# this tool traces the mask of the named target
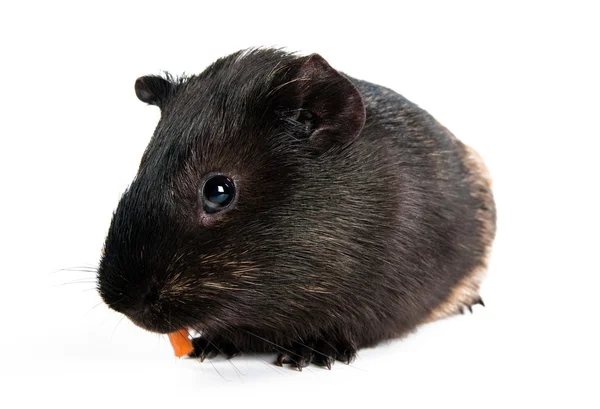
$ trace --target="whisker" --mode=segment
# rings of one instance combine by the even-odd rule
[[[227,379],[220,373],[216,367],[209,358],[208,360],[211,365],[212,365],[215,370],[220,376],[222,379],[228,382],[231,382],[231,380]]]
[[[74,267],[68,267],[55,270],[51,271],[51,274],[55,274],[61,272],[75,272],[96,273],[98,269],[98,267],[96,266],[78,266]]]
[[[123,320],[125,317],[125,315],[122,315],[121,319],[119,320],[115,326],[115,327],[111,335],[111,339],[110,337],[111,343],[113,338],[113,337],[119,325]]]
[[[294,342],[299,344],[311,350],[316,353],[325,357],[330,358],[335,360],[335,358],[328,355],[309,346],[305,344],[304,344],[296,339],[291,338],[286,336],[286,337]]]
[[[303,357],[299,354],[294,352],[286,349],[268,340],[250,332],[249,330],[243,329],[245,331],[251,335],[252,335],[258,338],[283,350],[299,357],[301,358]],[[298,366],[299,365],[298,361],[297,361],[290,357],[288,357],[290,360]],[[305,368],[310,372],[314,374],[314,372],[309,368]]]
[[[232,365],[234,369],[237,373],[241,380],[240,374],[244,375],[230,359],[227,359],[228,362]],[[207,338],[204,338],[214,347],[216,348],[219,353],[225,357],[225,355],[222,350],[217,347],[217,345],[212,342]]]
[[[86,317],[90,312],[100,305],[104,303],[101,301],[95,305],[88,310],[81,318],[82,319]]]
[[[326,343],[329,346],[337,353],[335,354],[341,355],[341,354],[334,345],[333,345],[327,341],[322,337],[321,338],[322,342]]]
[[[95,284],[98,282],[95,280],[85,279],[81,279],[79,280],[75,280],[67,282],[60,284],[55,285],[55,287],[67,285],[76,284]]]
[[[337,359],[313,348],[309,346],[304,344],[293,338],[286,336],[286,338],[287,338],[321,355],[334,360],[335,361],[337,361]],[[332,344],[328,342],[322,337],[319,338],[325,343],[333,348],[338,355],[342,355]],[[365,371],[365,370],[357,367],[353,364],[347,364],[347,366],[356,369],[363,371]],[[355,355],[358,357],[358,354]]]
[[[282,376],[284,375],[284,371],[283,370],[279,370],[276,366],[260,357],[258,353],[251,351],[246,351],[262,362],[268,367],[274,371],[278,374]],[[232,341],[234,340],[230,339],[230,342],[240,351],[242,355],[243,355],[247,354],[243,351]],[[235,332],[227,328],[224,329],[230,333],[234,333]]]
[[[249,334],[258,338],[282,350],[290,353],[297,356],[301,357],[302,356],[281,346],[264,338],[257,335],[245,329],[242,329]]]
[[[284,370],[277,367],[277,366],[272,363],[267,362],[267,361],[259,356],[259,354],[251,351],[249,352],[256,358],[262,362],[268,367],[274,371],[281,376],[285,376],[285,372]]]
[[[235,364],[228,359],[227,361],[232,365],[238,376],[239,378],[240,376],[241,375],[247,375],[240,371],[239,369]],[[221,349],[207,338],[204,338],[207,342],[211,344],[221,355],[225,356],[225,355]],[[184,328],[187,333],[189,337],[193,339],[193,337],[188,328]],[[198,333],[199,331],[194,330]],[[209,361],[210,363],[210,358]]]

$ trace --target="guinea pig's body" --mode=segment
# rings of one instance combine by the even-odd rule
[[[202,358],[220,352],[228,356],[241,352],[279,352],[278,363],[291,362],[300,369],[311,362],[328,366],[336,359],[351,361],[358,349],[407,334],[419,324],[453,314],[481,301],[478,292],[495,232],[495,208],[488,173],[480,157],[421,109],[389,89],[343,75],[332,69],[320,56],[299,57],[274,50],[250,50],[221,59],[199,75],[182,79],[143,77],[135,84],[139,99],[161,107],[162,117],[142,160],[137,177],[123,197],[113,217],[98,275],[100,293],[110,307],[124,313],[140,326],[161,333],[187,328],[199,331],[193,354]]]

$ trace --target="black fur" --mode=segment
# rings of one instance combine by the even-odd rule
[[[181,79],[143,77],[135,83],[139,99],[161,107],[161,119],[141,161],[138,175],[122,198],[112,220],[98,274],[98,289],[105,302],[148,330],[165,333],[188,327],[202,332],[202,338],[194,341],[196,357],[222,353],[279,351],[278,363],[293,362],[300,368],[312,362],[330,367],[333,359],[352,360],[357,350],[410,332],[441,304],[459,281],[480,264],[483,256],[482,223],[474,214],[483,205],[472,193],[461,156],[463,147],[425,111],[386,88],[339,74],[319,56],[300,57],[269,48],[240,52],[219,60],[199,75]],[[235,181],[238,194],[232,209],[214,215],[203,212],[198,191],[207,174],[222,173]]]

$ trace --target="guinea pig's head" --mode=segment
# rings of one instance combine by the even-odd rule
[[[151,331],[166,333],[186,327],[202,331],[216,328],[262,324],[269,330],[293,322],[321,308],[331,282],[328,271],[332,258],[339,257],[344,227],[336,225],[336,202],[345,189],[333,165],[361,132],[365,121],[365,108],[360,94],[348,79],[333,69],[317,54],[301,57],[274,50],[263,49],[239,52],[217,61],[199,75],[175,79],[169,75],[140,77],[135,84],[136,95],[142,101],[160,108],[161,116],[153,136],[143,155],[137,175],[122,197],[113,215],[98,272],[98,291],[108,306],[126,315],[136,324]]]

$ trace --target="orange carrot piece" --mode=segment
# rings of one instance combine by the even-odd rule
[[[193,351],[192,341],[189,339],[187,330],[183,329],[178,331],[168,334],[169,339],[172,346],[174,350],[176,357],[181,357],[187,355]]]

